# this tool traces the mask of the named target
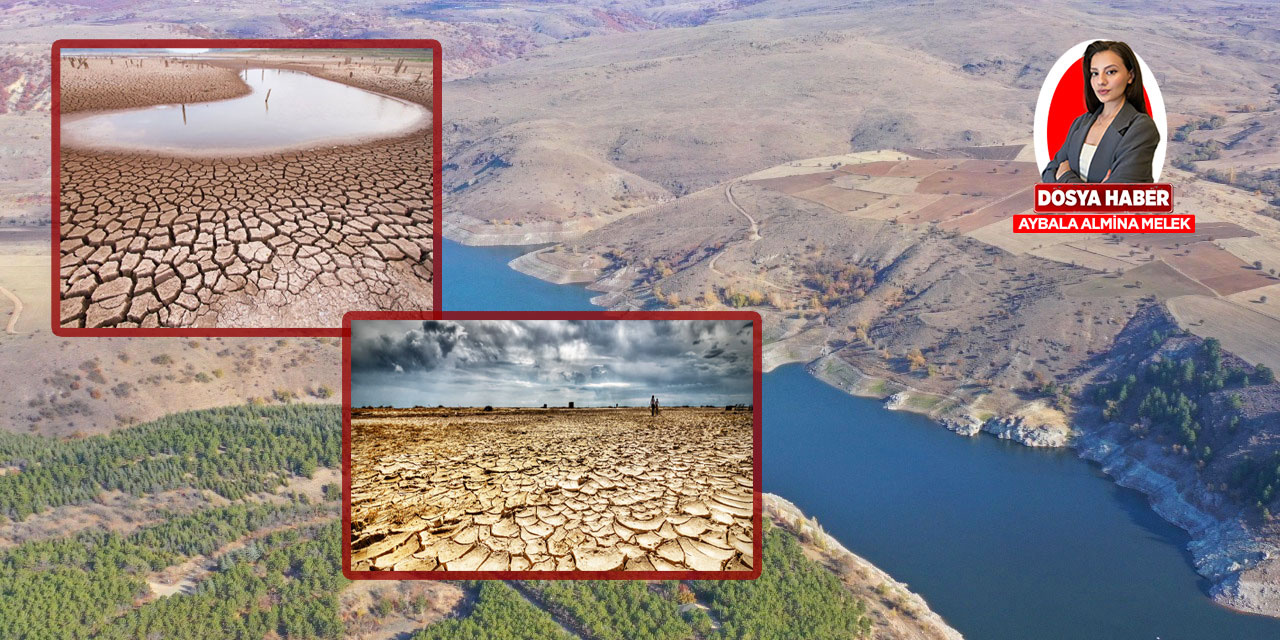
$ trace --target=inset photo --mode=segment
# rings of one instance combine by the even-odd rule
[[[198,41],[67,41],[54,44],[53,144],[55,332],[60,334],[281,335],[338,335],[346,311],[432,309],[436,300],[439,145],[439,45],[431,40]]]
[[[350,313],[344,347],[346,368],[344,477],[345,569],[349,578],[496,578],[747,579],[759,576],[760,525],[759,316],[751,312],[626,314],[585,313],[554,319],[545,314],[529,319],[375,319],[379,314]]]

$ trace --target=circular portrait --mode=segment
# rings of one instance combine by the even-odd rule
[[[1144,61],[1123,41],[1091,40],[1077,44],[1060,57],[1050,71],[1041,90],[1035,114],[1034,146],[1042,183],[1153,183],[1160,177],[1167,147],[1167,127],[1164,104],[1154,76]]]

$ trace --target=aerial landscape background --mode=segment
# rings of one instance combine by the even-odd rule
[[[0,451],[0,635],[7,637],[269,637],[894,638],[1135,636],[1253,638],[1280,635],[1280,342],[1280,94],[1278,10],[1269,3],[1033,3],[617,2],[326,3],[4,2],[0,103],[0,309],[4,309]],[[764,572],[753,582],[348,582],[339,571],[340,348],[337,339],[56,338],[50,331],[50,43],[60,38],[435,38],[443,45],[444,309],[746,309],[764,319]],[[1094,36],[1126,40],[1158,75],[1172,131],[1162,179],[1175,187],[1175,211],[1197,215],[1196,235],[1012,235],[1009,216],[1027,211],[1037,173],[1030,147],[1034,102],[1048,67],[1071,45]]]

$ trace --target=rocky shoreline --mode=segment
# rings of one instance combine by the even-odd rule
[[[541,245],[567,241],[595,227],[586,223],[543,221],[518,224],[500,224],[476,218],[451,209],[446,211],[442,225],[444,236],[449,239],[470,246],[512,246]],[[552,278],[561,277],[553,274]]]
[[[1095,463],[1119,485],[1145,493],[1152,509],[1164,519],[1187,532],[1193,538],[1187,546],[1197,572],[1214,583],[1208,594],[1216,603],[1241,612],[1280,617],[1280,588],[1268,568],[1280,555],[1280,547],[1253,534],[1238,515],[1219,516],[1208,512],[1218,501],[1216,495],[1196,495],[1184,488],[1189,482],[1164,474],[1109,436],[1107,432],[1113,425],[1082,433],[1075,443],[1076,452],[1083,458]]]
[[[1019,416],[999,416],[981,420],[969,411],[961,409],[943,417],[919,410],[955,434],[972,437],[984,432],[995,437],[1034,447],[1072,447],[1080,457],[1095,463],[1119,485],[1145,494],[1152,509],[1162,518],[1187,532],[1192,539],[1188,546],[1196,572],[1214,583],[1208,594],[1218,604],[1245,613],[1280,617],[1280,547],[1260,538],[1245,527],[1240,517],[1227,508],[1226,515],[1213,515],[1205,502],[1217,507],[1221,501],[1217,495],[1196,495],[1193,479],[1185,478],[1180,481],[1156,470],[1138,453],[1131,452],[1107,435],[1108,425],[1087,429],[1073,428],[1068,432],[1050,431],[1033,426]],[[867,391],[876,387],[871,378],[842,363],[851,370],[832,376],[830,367],[823,367],[820,360],[806,367],[817,378],[848,393],[870,397],[884,397]],[[913,411],[910,389],[896,392],[883,399],[885,409]]]
[[[982,431],[999,439],[1011,440],[1025,446],[1054,448],[1070,446],[1072,435],[1071,431],[1049,430],[1032,424],[1023,417],[1015,415],[989,418],[983,421],[967,413],[959,417],[944,417],[939,420],[944,427],[960,435],[975,436]]]
[[[1072,428],[1049,423],[1034,417],[1037,410],[1044,409],[1035,402],[1028,403],[1026,411],[1020,411],[1007,415],[987,415],[955,397],[924,393],[901,384],[865,374],[844,360],[829,355],[810,362],[806,369],[820,380],[852,395],[881,399],[886,410],[915,412],[927,416],[958,435],[972,437],[984,432],[1000,439],[1011,440],[1025,446],[1054,448],[1070,446],[1076,434]],[[781,365],[782,361],[774,361],[774,366]]]
[[[541,253],[548,250],[544,249],[523,254],[507,263],[514,270],[539,279],[557,284],[577,284],[588,283],[594,280],[596,276],[596,270],[592,269],[576,270],[570,270],[550,263],[540,258]]]
[[[782,341],[766,345],[766,372],[789,362],[807,362],[806,368],[813,376],[849,394],[882,399],[886,409],[912,411],[926,415],[954,433],[972,438],[983,432],[1027,446],[1053,448],[1071,447],[1083,458],[1096,463],[1119,485],[1145,493],[1153,510],[1166,520],[1188,532],[1192,539],[1188,546],[1197,572],[1214,583],[1208,594],[1217,604],[1246,613],[1280,617],[1280,547],[1265,541],[1249,531],[1238,518],[1216,516],[1194,505],[1202,502],[1188,492],[1195,489],[1192,483],[1181,483],[1149,467],[1138,454],[1132,454],[1096,429],[1083,430],[1078,426],[1048,425],[1019,414],[988,416],[957,399],[949,397],[940,402],[922,404],[913,401],[922,396],[936,397],[890,381],[868,376],[842,360],[810,348],[793,353]],[[579,282],[568,272],[541,261],[538,269],[531,269],[518,258],[511,266],[529,275],[550,281]],[[617,301],[618,296],[598,296],[599,304]]]

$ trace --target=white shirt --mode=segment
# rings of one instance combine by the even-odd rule
[[[1088,175],[1092,159],[1097,149],[1097,145],[1092,145],[1085,142],[1082,146],[1080,154],[1080,165],[1078,174],[1082,181],[1088,182]]]

